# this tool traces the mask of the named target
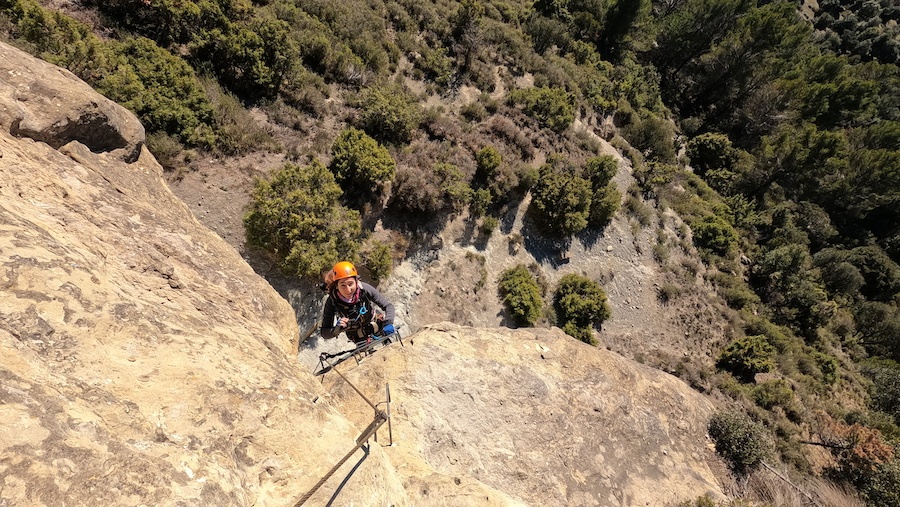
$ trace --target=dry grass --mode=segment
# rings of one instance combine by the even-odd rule
[[[747,499],[774,507],[865,507],[865,503],[860,499],[837,484],[821,478],[792,478],[787,471],[763,468],[753,474],[744,481],[737,485],[733,496]]]

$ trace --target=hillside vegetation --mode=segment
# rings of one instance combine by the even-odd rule
[[[670,252],[688,244],[700,251],[709,280],[730,306],[731,338],[709,370],[682,373],[696,388],[726,396],[732,408],[714,418],[709,428],[719,450],[739,476],[778,459],[799,474],[817,475],[854,488],[870,505],[900,505],[900,239],[900,8],[889,0],[821,1],[816,8],[785,1],[721,0],[436,0],[330,0],[82,1],[62,12],[50,1],[0,0],[0,37],[70,71],[138,115],[148,130],[148,145],[168,171],[189,171],[200,153],[233,156],[260,150],[280,152],[290,161],[257,186],[245,220],[249,244],[267,251],[289,275],[313,278],[345,252],[383,278],[407,246],[451,217],[465,215],[483,235],[491,235],[504,211],[530,194],[529,225],[563,249],[572,236],[602,229],[622,205],[638,226],[659,232],[654,254],[663,269],[685,274],[691,267],[670,262]],[[539,281],[523,266],[503,277],[502,295],[521,326],[549,319],[585,342],[608,315],[603,289],[593,280],[569,280],[541,304]],[[585,129],[599,133],[630,159],[638,185],[627,189],[614,187],[615,160],[600,155],[597,142]],[[687,225],[675,239],[664,234],[638,197],[675,211]],[[374,223],[392,216],[405,240],[387,244],[369,237]],[[676,301],[681,288],[667,285],[659,297]],[[584,306],[571,294],[591,294]]]

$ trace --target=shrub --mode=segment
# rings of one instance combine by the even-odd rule
[[[163,132],[151,132],[146,135],[146,143],[148,148],[163,168],[167,170],[173,170],[178,156],[184,149],[181,143],[175,138]]]
[[[499,224],[499,220],[495,217],[491,216],[485,216],[479,228],[482,235],[486,237],[490,237],[497,228]]]
[[[316,277],[339,258],[348,259],[355,258],[361,234],[361,227],[359,214],[338,204],[341,192],[330,171],[318,162],[306,167],[288,163],[272,175],[271,179],[258,181],[252,193],[248,212],[243,217],[248,244],[272,252],[276,257],[282,270],[291,275]]]
[[[686,153],[690,160],[695,172],[702,177],[711,170],[730,169],[734,162],[737,154],[730,140],[726,135],[717,133],[705,133],[689,140],[686,147]]]
[[[618,163],[615,157],[607,155],[590,158],[586,163],[583,173],[583,177],[591,183],[591,187],[595,191],[608,185],[608,184],[616,174],[618,170]]]
[[[522,105],[526,114],[538,121],[541,126],[559,132],[565,130],[574,120],[574,98],[572,94],[560,88],[552,88],[542,87],[517,90],[512,91],[507,98],[511,103]]]
[[[331,151],[333,156],[329,168],[335,176],[336,180],[352,199],[362,202],[376,200],[383,185],[391,181],[395,175],[396,164],[388,151],[375,140],[364,132],[351,127],[341,132],[333,144]]]
[[[548,234],[559,237],[566,237],[578,233],[587,226],[591,203],[591,192],[589,183],[582,178],[556,171],[551,164],[546,164],[541,168],[540,176],[532,189],[533,196],[528,212],[534,220],[536,224]]]
[[[476,173],[481,180],[486,181],[493,175],[502,162],[502,157],[495,147],[491,146],[486,146],[479,151],[476,155]]]
[[[599,284],[588,278],[574,274],[567,274],[560,281],[554,294],[554,308],[556,312],[558,322],[565,324],[570,322],[579,327],[586,328],[592,326],[599,326],[612,315],[608,306],[606,293]]]
[[[439,182],[440,188],[444,201],[453,211],[458,212],[471,202],[473,191],[465,179],[464,175],[460,169],[454,165],[446,163],[437,163],[434,167],[434,173]]]
[[[732,256],[737,246],[737,236],[732,226],[722,218],[715,215],[706,215],[702,219],[694,221],[690,224],[693,232],[694,243],[698,248],[705,249],[717,255],[725,257]]]
[[[768,342],[764,335],[753,335],[738,339],[730,343],[721,354],[717,362],[717,367],[730,372],[743,381],[748,382],[753,380],[755,374],[773,371],[775,367],[774,357],[775,349]]]
[[[524,265],[519,265],[503,272],[498,282],[498,288],[506,308],[517,325],[531,327],[537,321],[541,314],[542,301],[539,288],[534,276]]]
[[[374,87],[367,90],[363,95],[360,114],[360,123],[363,129],[372,137],[384,143],[408,143],[416,130],[422,116],[421,109],[417,101],[398,85],[389,87]]]
[[[744,414],[735,412],[718,412],[712,416],[708,428],[710,436],[714,442],[717,453],[728,462],[730,466],[736,473],[745,474],[753,470],[771,455],[771,446],[767,438],[764,428],[751,420]]]
[[[675,161],[674,134],[674,127],[670,122],[651,115],[624,127],[624,135],[632,145],[639,149],[648,160],[670,163]]]
[[[480,217],[484,215],[491,204],[492,200],[491,194],[488,189],[482,188],[473,192],[470,207],[470,211],[473,217]]]
[[[870,393],[873,408],[884,412],[893,416],[895,424],[900,424],[900,364],[890,360],[869,360],[862,365],[862,371],[872,382]]]
[[[374,282],[378,283],[391,274],[393,260],[391,253],[391,247],[383,242],[377,241],[370,246],[369,251],[363,254],[364,265],[367,267]]]
[[[204,80],[204,84],[213,107],[217,126],[215,147],[218,152],[228,155],[238,155],[265,148],[274,148],[276,144],[271,135],[253,119],[250,113],[232,93],[223,91],[215,81]]]
[[[786,380],[774,380],[757,385],[752,392],[752,396],[755,403],[761,407],[770,410],[776,406],[787,407],[790,403],[793,397],[793,392]]]
[[[563,324],[562,330],[568,335],[590,345],[597,345],[598,343],[591,330],[589,327],[581,327],[571,321]]]
[[[101,93],[137,114],[148,131],[160,131],[176,137],[181,142],[193,145],[213,144],[212,137],[208,134],[212,129],[214,115],[212,107],[204,90],[194,72],[184,60],[175,56],[148,39],[138,38],[111,45],[111,67],[94,85]]]
[[[609,223],[619,208],[622,196],[618,190],[614,182],[610,182],[606,187],[594,192],[591,203],[588,221],[589,225],[593,227],[602,227]]]

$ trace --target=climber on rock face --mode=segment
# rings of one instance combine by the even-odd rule
[[[360,280],[355,266],[351,262],[343,261],[337,263],[325,276],[325,287],[329,295],[324,305],[321,332],[322,338],[333,338],[343,332],[357,345],[365,343],[371,335],[387,336],[395,332],[393,324],[395,313],[394,305],[374,287]],[[384,313],[376,312],[379,307]]]

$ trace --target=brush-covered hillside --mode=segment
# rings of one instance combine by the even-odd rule
[[[646,359],[721,401],[708,430],[738,479],[771,467],[797,484],[812,478],[847,489],[871,505],[900,505],[900,364],[900,7],[887,0],[802,2],[737,0],[463,0],[346,0],[74,1],[0,0],[0,39],[70,71],[138,116],[147,131],[147,145],[166,170],[167,179],[194,211],[268,278],[309,286],[338,259],[356,260],[371,281],[385,280],[413,257],[423,267],[447,224],[460,224],[476,250],[497,233],[509,234],[512,215],[524,231],[508,242],[510,251],[526,250],[539,260],[467,282],[504,305],[504,322],[511,327],[558,326],[571,336],[595,344],[610,314],[609,292],[617,272],[547,276],[569,259],[571,244],[594,245],[620,221],[652,240],[646,247],[667,281],[656,286],[656,301],[723,324],[715,340],[699,333],[688,353]],[[723,303],[700,308],[690,295],[702,284]],[[765,487],[736,493],[760,498]]]

